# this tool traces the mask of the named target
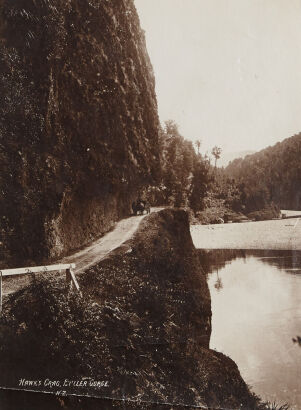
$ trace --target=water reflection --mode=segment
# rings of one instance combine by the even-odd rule
[[[270,401],[285,402],[291,403],[293,409],[301,409],[301,349],[298,342],[301,332],[301,252],[277,251],[212,250],[208,251],[201,250],[199,254],[205,271],[208,275],[208,280],[212,301],[212,328],[211,347],[223,352],[229,356],[237,363],[242,375],[248,384],[252,385],[255,392]]]
[[[246,260],[247,258],[252,256],[265,263],[292,274],[301,274],[301,251],[291,250],[249,250],[213,249],[208,250],[200,249],[198,251],[202,266],[206,273],[210,273],[214,270],[221,268],[228,264],[233,260],[239,258]]]
[[[218,291],[222,289],[223,287],[222,279],[219,276],[218,271],[216,272],[217,274],[217,278],[215,283],[214,286]]]

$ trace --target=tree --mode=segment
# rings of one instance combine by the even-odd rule
[[[189,204],[191,208],[195,213],[204,209],[204,200],[206,195],[208,191],[209,185],[212,181],[210,173],[210,164],[208,160],[204,159],[199,156],[196,161],[194,166],[191,187],[190,195],[189,200]]]
[[[244,184],[243,192],[245,209],[247,213],[263,209],[268,207],[273,203],[284,209],[301,209],[301,164],[300,160],[301,150],[301,132],[259,152],[234,160],[226,167],[225,171],[228,176],[236,179],[239,185]]]
[[[216,169],[217,161],[221,156],[222,149],[220,147],[216,146],[214,146],[211,152],[212,154],[215,158],[215,167]]]
[[[200,154],[199,150],[200,152],[201,140],[197,140],[196,139],[195,144],[197,148],[197,154],[199,155]]]
[[[166,135],[170,137],[180,136],[177,123],[173,120],[168,120],[164,122],[165,126],[165,128],[164,130]]]
[[[206,196],[209,184],[212,178],[212,172],[210,172],[210,162],[208,157],[200,154],[201,139],[196,141],[197,153],[192,142],[187,140],[180,134],[177,124],[172,119],[165,122],[160,134],[160,145],[161,179],[159,184],[153,190],[155,202],[160,205],[165,204],[177,207],[190,207],[195,212],[204,209],[204,200]]]
[[[162,153],[161,157],[162,175],[162,186],[164,186],[164,197],[165,203],[178,207],[183,206],[187,206],[194,164],[196,155],[192,143],[186,140],[180,135],[177,124],[172,120],[166,121],[162,136]]]

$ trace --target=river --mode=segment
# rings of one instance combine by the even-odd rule
[[[299,345],[297,336],[301,336],[301,252],[255,250],[251,251],[235,250],[212,250],[208,251],[200,251],[203,266],[207,273],[212,302],[212,333],[210,347],[222,352],[230,357],[236,362],[243,378],[251,387],[254,392],[264,399],[278,404],[289,403],[292,409],[301,409],[301,338]]]

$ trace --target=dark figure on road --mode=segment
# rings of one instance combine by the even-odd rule
[[[147,202],[145,204],[145,209],[147,214],[151,213],[150,212],[150,204],[151,203]]]
[[[144,204],[141,200],[137,200],[132,203],[132,207],[134,215],[143,214],[144,208]]]
[[[132,210],[134,215],[138,214],[137,213],[136,206],[136,201],[133,201],[132,204]]]
[[[150,205],[147,201],[141,200],[143,199],[138,198],[136,202],[135,200],[132,204],[133,215],[137,215],[140,213],[142,216],[145,210],[148,215],[150,212]]]

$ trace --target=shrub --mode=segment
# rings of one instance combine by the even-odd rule
[[[280,217],[280,208],[273,204],[261,210],[259,210],[252,212],[247,215],[250,219],[255,219],[256,221],[267,220]]]
[[[66,291],[63,281],[41,275],[38,279],[34,280],[30,286],[14,295],[10,300],[11,308],[6,307],[0,322],[3,331],[0,334],[1,345],[0,350],[0,376],[2,384],[11,383],[15,385],[16,379],[23,377],[44,379],[46,374],[49,378],[59,379],[72,376],[77,379],[86,376],[103,380],[112,378],[110,362],[111,356],[108,347],[113,340],[110,335],[109,329],[118,322],[119,330],[123,326],[122,320],[116,320],[114,308],[108,304],[101,307],[86,296],[85,298],[80,298],[78,293]]]

